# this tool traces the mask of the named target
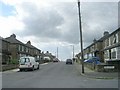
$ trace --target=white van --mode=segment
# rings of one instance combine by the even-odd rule
[[[34,57],[27,56],[25,57],[21,57],[19,61],[19,67],[20,71],[28,69],[32,70],[39,69],[39,63],[37,62],[36,61]]]

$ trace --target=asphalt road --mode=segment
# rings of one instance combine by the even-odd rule
[[[4,72],[2,75],[2,87],[5,88],[118,88],[118,80],[116,79],[107,80],[101,79],[97,79],[87,78],[83,76],[81,76],[79,72],[76,69],[74,65],[66,65],[65,62],[60,62],[58,63],[51,63],[43,65],[41,65],[39,70],[25,72],[11,71]]]

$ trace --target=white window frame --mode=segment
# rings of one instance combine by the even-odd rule
[[[117,34],[113,35],[113,43],[112,41],[113,45],[117,43],[117,39],[116,35]]]
[[[107,51],[104,51],[104,55],[105,61],[108,61],[110,59],[109,56],[110,58],[109,53],[110,53],[109,50],[105,50]],[[106,54],[107,52],[107,56],[105,56]],[[107,57],[107,58],[106,59],[106,57]]]
[[[117,58],[117,48],[113,48],[112,50],[111,48],[111,58],[112,60],[116,60]],[[113,51],[114,52],[116,53],[116,57],[114,59],[112,55]]]
[[[22,46],[22,51],[24,51],[24,46]]]
[[[19,47],[19,51],[21,51],[21,45],[17,46]]]
[[[28,52],[28,47],[26,47],[26,52]]]
[[[117,59],[119,59],[120,61],[120,46],[118,47],[117,48]]]
[[[111,36],[109,39],[109,46],[111,46]]]
[[[118,37],[118,32],[116,35],[116,43],[118,43],[119,42]]]

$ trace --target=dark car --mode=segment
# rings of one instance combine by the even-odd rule
[[[67,59],[66,62],[66,64],[73,64],[73,63],[72,59]]]
[[[88,59],[83,62],[88,63],[100,64],[100,58],[98,57],[92,57]]]

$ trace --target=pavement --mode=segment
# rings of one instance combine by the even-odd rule
[[[8,70],[1,72],[3,73],[7,73],[10,72],[8,73],[12,72],[10,73],[14,72],[18,72],[19,70],[19,68],[17,68],[15,69]],[[41,65],[44,66],[42,65],[47,65],[49,63],[42,63],[44,64],[39,64]]]
[[[90,69],[84,66],[84,73],[82,73],[81,69],[82,71],[81,67],[82,69],[82,65],[78,63],[74,63],[75,66],[77,70],[80,74],[80,75],[84,76],[88,78],[99,79],[118,79],[118,72],[98,72]]]

